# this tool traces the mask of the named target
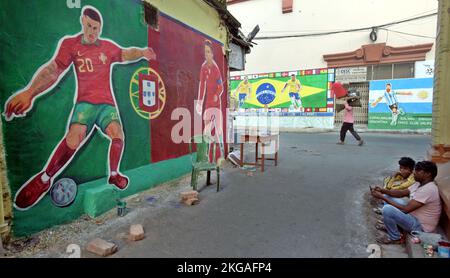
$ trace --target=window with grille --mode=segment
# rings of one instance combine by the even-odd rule
[[[373,68],[373,80],[392,79],[392,65],[374,65]]]
[[[414,71],[415,65],[414,61],[409,63],[394,64],[382,65],[371,65],[367,66],[367,80],[374,80],[395,79],[410,78],[414,78]]]
[[[413,78],[414,76],[415,63],[404,63],[402,64],[394,64],[393,67],[394,68],[393,73],[394,71],[393,77],[394,79],[407,78]]]

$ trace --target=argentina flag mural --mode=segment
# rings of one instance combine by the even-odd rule
[[[431,129],[432,121],[433,78],[418,78],[414,79],[384,80],[374,81],[370,82],[369,105],[369,118],[368,125],[369,129],[391,129],[395,130],[406,129]]]

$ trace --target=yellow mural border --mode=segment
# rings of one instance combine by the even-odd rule
[[[192,28],[201,32],[222,43],[223,45],[228,46],[228,36],[227,29],[220,18],[219,13],[212,7],[207,4],[202,0],[143,0],[146,2],[156,7],[162,12],[187,25]]]

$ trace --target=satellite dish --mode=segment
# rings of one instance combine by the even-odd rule
[[[260,30],[259,24],[258,26],[257,24],[252,31],[251,31],[247,37],[247,42],[251,42],[255,37]]]

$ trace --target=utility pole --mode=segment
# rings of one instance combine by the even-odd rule
[[[446,215],[444,223],[444,227],[448,236],[450,236],[450,108],[450,70],[449,66],[450,56],[450,1],[446,0],[439,0],[436,47],[435,72],[434,83],[433,104],[432,141],[432,145],[428,152],[428,157],[438,165],[438,177],[435,179],[439,187],[440,195],[443,201],[443,210]]]

